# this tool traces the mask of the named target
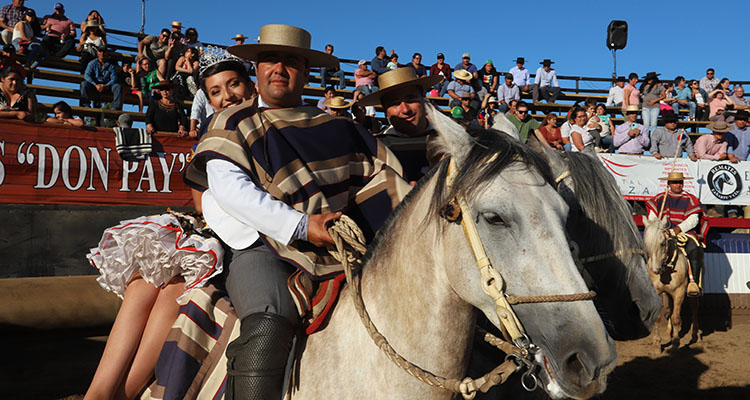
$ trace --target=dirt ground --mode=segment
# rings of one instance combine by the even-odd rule
[[[702,341],[688,345],[689,335],[683,336],[680,349],[674,352],[657,353],[652,346],[650,338],[629,342],[618,342],[619,365],[611,376],[608,389],[600,398],[605,400],[634,399],[642,400],[659,399],[691,400],[696,399],[750,399],[750,314],[733,314],[718,321],[710,316],[700,317],[705,329]],[[106,329],[80,332],[24,334],[0,333],[5,340],[7,352],[0,363],[0,399],[80,399],[90,381],[104,346]]]

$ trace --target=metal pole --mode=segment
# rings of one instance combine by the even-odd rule
[[[613,82],[613,84],[617,77],[616,68],[616,50],[613,50],[614,68],[613,75],[612,73]]]
[[[139,32],[140,34],[144,34],[145,32],[145,0],[142,0],[142,23],[141,28]]]

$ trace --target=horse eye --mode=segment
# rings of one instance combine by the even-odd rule
[[[483,212],[479,215],[489,224],[492,225],[498,225],[506,227],[510,226],[509,225],[501,216],[496,213],[492,212]]]

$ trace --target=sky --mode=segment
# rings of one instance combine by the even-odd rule
[[[714,67],[718,78],[728,77],[732,80],[750,80],[750,39],[747,22],[750,11],[750,0],[734,0],[712,2],[688,0],[676,1],[557,1],[511,2],[499,1],[477,2],[437,1],[406,3],[402,1],[380,0],[376,2],[345,1],[218,1],[214,3],[203,0],[147,0],[145,32],[154,33],[178,19],[185,27],[196,26],[201,41],[231,45],[230,38],[239,32],[255,39],[261,26],[270,23],[282,23],[303,27],[312,34],[312,47],[322,50],[327,42],[335,46],[335,55],[349,59],[373,59],[375,47],[381,45],[398,53],[402,63],[410,62],[413,52],[423,53],[423,64],[432,65],[438,52],[443,52],[450,65],[458,63],[463,52],[470,52],[473,63],[479,67],[491,58],[498,70],[505,71],[514,66],[515,57],[526,57],[528,68],[534,72],[542,59],[551,58],[559,75],[610,77],[613,71],[613,53],[605,46],[607,26],[612,19],[625,20],[629,26],[627,47],[617,52],[617,75],[655,71],[670,80],[679,75],[698,79],[705,75],[706,67]],[[140,31],[142,0],[120,0],[97,3],[95,7],[104,17],[106,25],[114,29]],[[90,1],[64,1],[67,15],[76,22],[82,21],[91,9]],[[54,1],[31,0],[26,3],[41,16],[51,11]],[[122,39],[113,37],[112,44],[135,44],[135,38]],[[353,71],[355,66],[343,64],[344,70]],[[605,82],[591,87],[607,87]]]

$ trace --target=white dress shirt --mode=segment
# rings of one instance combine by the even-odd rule
[[[523,86],[529,85],[530,79],[530,75],[529,70],[525,68],[521,69],[516,66],[511,68],[509,72],[513,75],[514,79],[513,82],[520,87],[525,87]]]
[[[544,66],[537,69],[535,76],[534,81],[539,87],[559,87],[559,85],[555,70],[551,68],[549,72],[544,70]]]
[[[616,85],[609,90],[607,99],[605,105],[607,107],[622,103],[624,98],[624,89]]]

